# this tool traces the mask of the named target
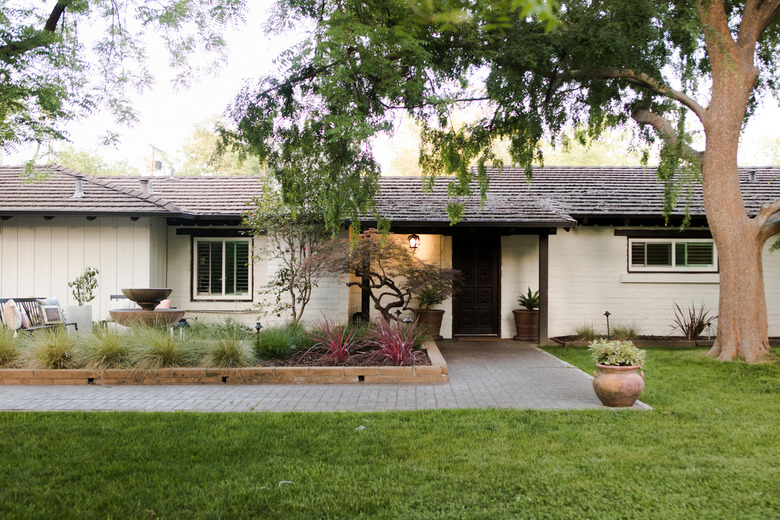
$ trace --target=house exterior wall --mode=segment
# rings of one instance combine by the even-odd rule
[[[81,274],[87,266],[98,268],[98,285],[93,303],[93,320],[105,319],[108,315],[109,295],[121,293],[121,288],[148,287],[160,279],[155,279],[151,249],[153,229],[165,228],[164,219],[143,217],[134,221],[127,217],[99,217],[89,220],[85,217],[73,217],[57,216],[49,220],[41,216],[14,216],[10,219],[0,221],[0,296],[5,297],[58,297],[63,307],[77,304],[67,284]]]
[[[513,338],[516,334],[516,327],[512,310],[520,308],[517,299],[521,294],[527,294],[528,288],[536,292],[539,288],[539,264],[538,260],[539,238],[535,235],[511,235],[502,237],[501,242],[501,299],[500,303],[501,319],[501,326],[500,333],[502,338]]]
[[[606,333],[605,311],[610,311],[610,326],[633,326],[643,335],[680,335],[671,328],[674,318],[674,302],[685,310],[693,304],[698,308],[703,304],[712,316],[717,314],[719,291],[718,273],[629,273],[627,266],[627,237],[614,235],[614,227],[580,227],[550,236],[550,309],[549,336],[573,335],[577,328],[585,325],[592,326],[597,332]],[[764,268],[769,319],[769,333],[772,337],[780,334],[780,254],[769,254],[767,245],[764,256]]]
[[[167,274],[168,286],[173,289],[171,296],[174,305],[187,310],[187,319],[201,321],[207,323],[217,323],[229,318],[252,327],[258,319],[265,327],[289,322],[289,313],[283,313],[279,316],[268,314],[263,311],[263,301],[274,301],[274,295],[264,296],[261,292],[262,288],[279,268],[279,260],[264,257],[256,258],[252,266],[252,285],[253,289],[251,299],[240,301],[217,299],[194,298],[192,289],[193,277],[193,238],[188,235],[177,234],[177,229],[184,228],[169,227],[167,231]],[[343,323],[348,317],[349,294],[345,275],[339,279],[322,279],[313,290],[311,300],[304,313],[303,322],[313,323],[325,317]],[[256,257],[265,246],[266,241],[265,237],[253,237],[252,242],[252,250]]]

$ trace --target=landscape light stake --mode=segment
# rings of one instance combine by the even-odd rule
[[[607,332],[607,340],[611,339],[610,338],[609,315],[610,317],[611,313],[608,311],[607,310],[604,314],[605,318],[606,316]]]

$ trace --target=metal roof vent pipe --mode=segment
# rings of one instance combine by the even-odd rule
[[[169,180],[175,180],[175,171],[173,167],[169,167]]]
[[[748,182],[755,183],[756,181],[756,171],[754,170],[752,170],[748,172]]]
[[[142,195],[147,196],[151,195],[153,192],[152,193],[151,179],[146,179],[142,178],[141,180],[140,178],[140,190],[142,194]]]
[[[76,176],[75,179],[75,190],[73,195],[72,198],[80,198],[84,196],[83,181],[83,177],[81,176]]]

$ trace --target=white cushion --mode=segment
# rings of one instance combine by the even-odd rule
[[[21,313],[14,300],[8,300],[4,305],[3,313],[5,326],[14,331],[18,330],[22,325]]]

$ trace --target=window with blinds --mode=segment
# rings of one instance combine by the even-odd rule
[[[717,257],[713,241],[709,239],[695,239],[687,240],[679,239],[629,239],[629,271],[686,271],[717,272]]]
[[[194,249],[196,266],[194,275],[195,295],[202,297],[245,297],[250,296],[251,279],[250,258],[250,246],[249,239],[196,239]]]

